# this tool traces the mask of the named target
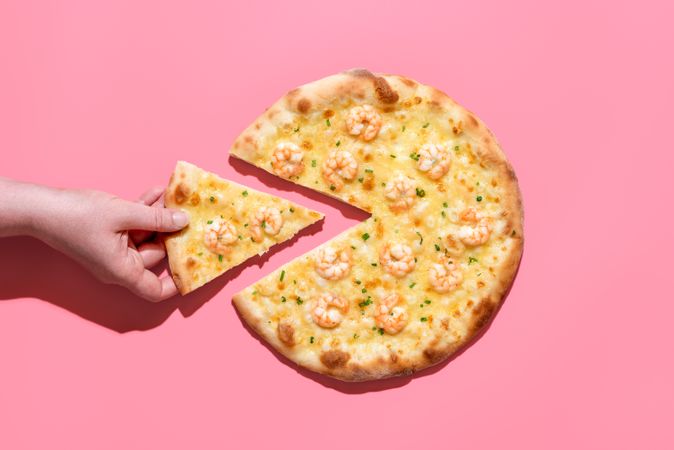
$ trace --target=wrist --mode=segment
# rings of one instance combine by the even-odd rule
[[[42,186],[0,178],[0,237],[5,236],[27,235],[39,238],[47,227],[49,214],[48,209],[53,197],[57,195],[58,190]]]

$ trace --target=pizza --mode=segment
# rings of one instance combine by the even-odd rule
[[[188,213],[190,220],[187,227],[164,238],[171,274],[181,294],[189,293],[253,256],[267,252],[271,246],[290,239],[302,229],[322,219],[322,214],[278,197],[260,192],[217,176],[184,161],[179,161],[172,175],[165,194],[165,206],[182,210]]]
[[[368,380],[408,374],[441,362],[463,347],[490,322],[514,280],[523,249],[523,210],[516,176],[494,136],[481,120],[438,90],[402,76],[374,74],[366,70],[350,70],[291,90],[256,119],[234,142],[229,153],[278,176],[349,203],[372,215],[365,221],[284,266],[234,296],[233,301],[242,318],[265,340],[289,359],[310,370],[348,381]]]

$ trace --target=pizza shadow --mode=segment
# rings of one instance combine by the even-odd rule
[[[490,318],[465,346],[445,360],[407,376],[400,376],[377,380],[357,382],[347,382],[316,373],[303,367],[292,361],[277,351],[274,347],[259,336],[246,322],[237,311],[232,303],[232,307],[246,331],[272,354],[277,360],[302,376],[326,387],[346,394],[355,395],[387,390],[403,387],[414,380],[435,374],[440,371],[465,352],[484,336],[491,326],[495,318],[507,300],[518,273],[521,264],[520,260],[512,283],[506,292],[501,303]]]
[[[305,197],[339,210],[343,216],[349,219],[360,221],[364,221],[371,216],[369,213],[324,193],[296,184],[230,155],[229,160],[230,166],[236,170],[236,172],[245,176],[251,176],[260,181],[266,186],[286,192],[299,193]]]
[[[257,255],[197,290],[185,296],[177,296],[158,303],[149,302],[133,294],[124,288],[99,282],[80,265],[37,239],[26,237],[0,238],[0,301],[39,299],[70,312],[84,319],[119,333],[149,330],[162,324],[178,309],[185,319],[193,314],[247,268],[253,266],[262,267],[271,256],[291,246],[302,237],[317,233],[322,229],[323,221],[319,221],[305,228],[291,239],[276,245],[263,255]],[[158,274],[164,272],[167,268],[165,261],[152,270]]]

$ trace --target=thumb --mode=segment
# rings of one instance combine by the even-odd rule
[[[153,207],[131,202],[127,202],[124,209],[121,214],[119,224],[120,228],[126,230],[143,230],[163,232],[170,232],[179,230],[185,227],[189,222],[189,217],[184,211],[159,207]]]

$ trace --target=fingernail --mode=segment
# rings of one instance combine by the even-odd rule
[[[189,219],[186,213],[181,211],[174,211],[172,214],[172,218],[175,225],[178,226],[183,227],[187,225],[189,223]]]

